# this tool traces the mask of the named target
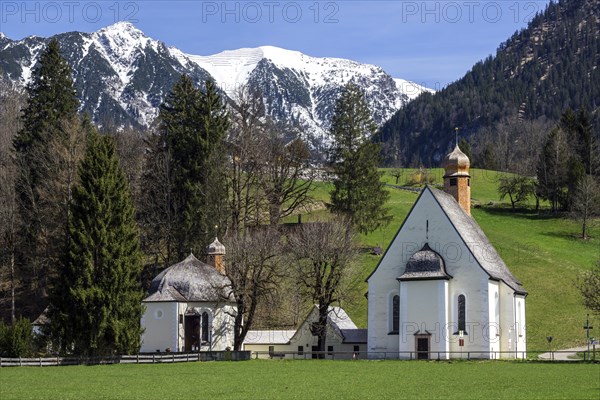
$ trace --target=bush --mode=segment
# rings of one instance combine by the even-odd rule
[[[32,354],[33,338],[32,327],[29,320],[25,318],[20,318],[14,325],[8,326],[0,321],[0,355],[8,357],[25,357]]]

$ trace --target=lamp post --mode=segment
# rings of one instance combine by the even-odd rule
[[[551,342],[553,341],[553,337],[551,336],[547,336],[547,338],[546,338],[548,342],[549,346],[549,347],[551,358],[552,361],[554,359],[552,349]]]

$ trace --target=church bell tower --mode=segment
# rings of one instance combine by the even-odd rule
[[[469,172],[470,164],[469,158],[462,152],[457,144],[452,152],[445,157],[442,165],[445,170],[444,178],[444,191],[453,196],[466,213],[470,216],[471,201],[470,188],[470,176]]]
[[[225,269],[224,264],[223,257],[226,253],[225,252],[225,246],[219,241],[216,236],[215,239],[207,248],[207,264],[212,265],[220,274],[225,274]]]

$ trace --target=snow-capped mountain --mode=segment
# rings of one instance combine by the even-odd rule
[[[72,67],[76,88],[82,102],[82,110],[88,112],[97,124],[132,125],[140,127],[149,127],[158,114],[158,107],[171,87],[184,72],[199,85],[207,79],[214,79],[225,95],[234,100],[237,88],[247,85],[262,92],[267,112],[273,119],[298,125],[314,146],[328,137],[327,132],[335,101],[346,83],[352,81],[364,89],[376,123],[381,124],[406,103],[428,89],[408,81],[393,78],[379,67],[343,59],[311,57],[301,53],[269,46],[231,50],[208,56],[190,55],[149,37],[130,23],[120,22],[93,33],[71,32],[57,35],[63,54]],[[0,33],[0,72],[21,85],[27,84],[41,52],[50,38],[32,36],[21,40],[12,40]]]

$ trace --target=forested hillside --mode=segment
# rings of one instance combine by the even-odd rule
[[[387,163],[404,165],[421,162],[427,165],[437,165],[454,141],[454,130],[458,126],[460,136],[472,139],[485,130],[492,130],[510,120],[536,120],[541,123],[555,123],[569,106],[573,109],[586,108],[591,112],[598,136],[600,95],[600,72],[598,68],[600,49],[600,3],[596,0],[561,0],[550,4],[546,10],[534,18],[526,29],[516,33],[498,48],[497,54],[477,63],[464,77],[435,94],[425,93],[399,111],[380,129],[374,140],[383,143],[383,153]]]

